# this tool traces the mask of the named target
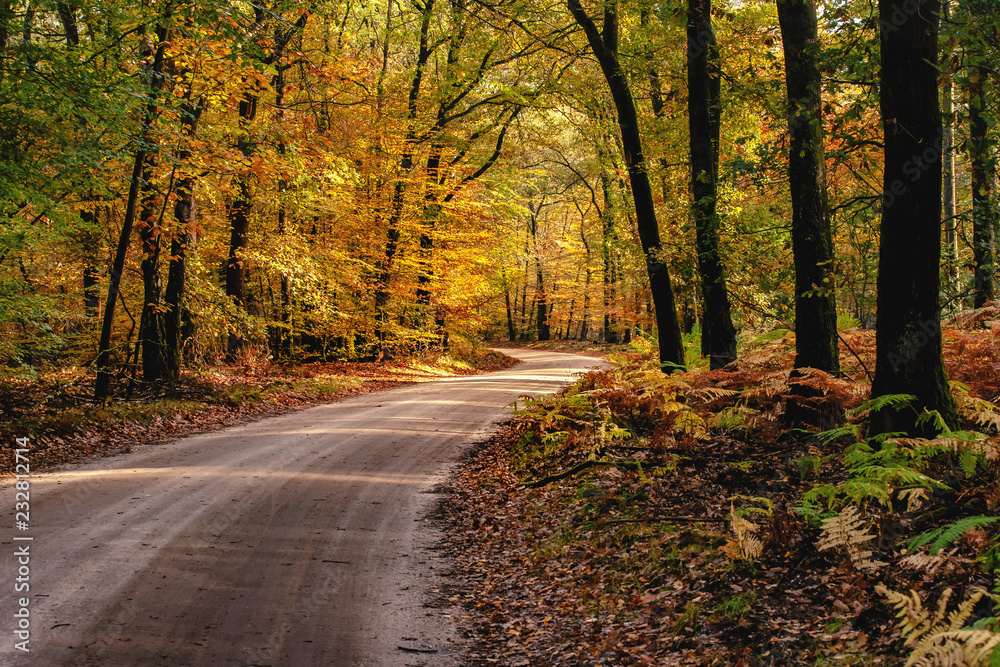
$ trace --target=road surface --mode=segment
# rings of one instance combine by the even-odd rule
[[[457,457],[504,415],[504,407],[523,394],[551,392],[600,359],[536,351],[510,351],[524,362],[509,370],[485,375],[441,380],[358,397],[212,433],[208,433],[57,471],[30,475],[30,520],[25,531],[15,528],[16,487],[9,479],[0,488],[4,521],[0,530],[0,601],[6,632],[0,632],[0,665],[124,665],[273,666],[362,665],[462,665],[463,643],[447,608],[431,605],[446,565],[432,548],[438,536],[425,518]]]

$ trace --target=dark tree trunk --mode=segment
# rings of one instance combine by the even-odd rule
[[[230,240],[226,271],[226,294],[238,308],[246,308],[246,286],[247,272],[243,255],[248,245],[248,236],[253,199],[250,172],[244,171],[233,176],[234,193],[229,213],[230,231]],[[256,154],[256,141],[252,125],[256,117],[259,98],[259,84],[253,83],[239,103],[238,117],[241,134],[237,147],[243,157],[243,163],[249,166]],[[273,50],[261,61],[266,65],[276,65],[280,60],[290,40],[305,27],[309,12],[303,12],[295,23],[287,28],[280,26],[275,30]],[[232,360],[245,343],[239,332],[229,331],[227,338],[227,358]],[[262,25],[268,18],[263,5],[254,7],[256,23]]]
[[[836,324],[836,288],[833,270],[834,251],[827,207],[827,193],[821,98],[821,77],[818,65],[817,21],[814,0],[776,0],[785,56],[790,143],[788,170],[792,203],[792,236],[796,281],[795,329],[796,333],[796,368],[810,367],[833,373],[839,372],[839,349]]]
[[[73,46],[79,46],[79,34],[74,10],[68,3],[62,2],[57,2],[56,5],[58,14],[63,25],[66,41]]]
[[[90,320],[98,317],[100,308],[98,287],[100,278],[100,271],[98,267],[99,238],[95,229],[98,218],[97,212],[84,211],[79,214],[81,219],[85,224],[82,235],[83,254],[85,263],[83,271],[83,303],[85,319]]]
[[[248,236],[253,199],[249,173],[237,173],[233,178],[234,193],[229,212],[230,234],[229,251],[226,268],[226,295],[233,301],[237,308],[246,308],[246,267],[243,255],[248,245]],[[251,132],[251,125],[256,115],[258,100],[257,92],[248,92],[239,104],[239,123],[243,135],[237,145],[245,164],[250,164],[256,152],[256,144]],[[227,337],[227,358],[231,361],[246,342],[238,332],[230,330]]]
[[[510,296],[510,288],[505,289],[505,299],[508,334],[509,340],[513,342],[516,340],[516,331],[514,323],[512,306]]]
[[[993,180],[995,176],[995,163],[988,137],[988,122],[986,116],[986,79],[988,72],[987,68],[977,66],[971,71],[975,80],[969,87],[970,143],[970,159],[973,229],[973,258],[975,266],[975,283],[973,295],[974,307],[979,308],[995,298],[994,285],[995,263],[995,217],[992,199]]]
[[[954,85],[950,75],[942,85],[943,117],[943,210],[946,292],[949,299],[954,299],[961,291],[959,275],[958,239],[957,229],[955,185],[957,181],[955,153],[955,140]],[[951,0],[942,0],[942,20],[947,22],[949,15],[949,5]],[[955,57],[954,53],[950,53],[945,56],[951,59]],[[949,67],[949,63],[944,63],[942,67]]]
[[[720,128],[720,78],[716,40],[711,24],[711,0],[689,0],[687,23],[689,114],[692,207],[696,230],[696,244],[704,307],[702,335],[702,353],[709,357],[711,369],[722,368],[736,359],[736,333],[732,321],[724,271],[719,252],[719,236],[720,218],[717,211],[718,148]]]
[[[399,226],[402,215],[408,172],[412,169],[417,141],[415,123],[418,111],[418,103],[425,69],[436,46],[431,44],[429,36],[434,0],[426,0],[423,7],[416,65],[408,96],[407,111],[408,127],[403,154],[400,160],[400,178],[396,183],[392,197],[387,225],[385,250],[376,277],[376,288],[374,299],[377,321],[377,337],[379,341],[381,355],[386,352],[387,327],[389,319],[387,308],[389,302],[392,273],[401,235]]]
[[[177,380],[180,372],[183,341],[183,326],[185,315],[183,300],[186,283],[186,274],[188,250],[194,242],[193,230],[195,219],[195,177],[187,168],[186,162],[191,158],[191,150],[185,146],[179,151],[177,156],[182,172],[176,186],[177,201],[174,207],[174,215],[176,228],[171,241],[171,254],[168,266],[168,277],[164,301],[167,308],[165,316],[164,359],[166,366],[164,378]],[[192,103],[188,100],[181,108],[182,133],[186,139],[192,139],[196,135],[198,122],[204,107],[202,102]]]
[[[161,28],[157,34],[159,41],[150,57],[147,74],[150,96],[144,114],[134,162],[124,220],[109,278],[109,289],[105,307],[96,365],[95,400],[102,401],[108,397],[110,388],[111,343],[116,302],[119,296],[121,279],[135,221],[144,166],[147,162],[148,153],[145,147],[148,141],[151,129],[159,113],[158,95],[166,50],[165,28]],[[170,16],[169,8],[165,13],[164,24]]]
[[[11,25],[14,18],[14,13],[10,1],[0,2],[0,51],[4,51],[8,49]],[[3,70],[1,64],[0,66],[0,74]]]
[[[529,222],[534,251],[534,260],[536,273],[535,306],[537,310],[537,336],[539,341],[548,341],[551,337],[551,330],[548,315],[549,311],[542,267],[538,245],[537,228],[538,218],[544,205],[540,202],[536,207],[533,203],[529,203],[529,209],[532,215]]]
[[[138,227],[143,256],[141,267],[144,290],[143,306],[140,319],[139,340],[143,378],[144,382],[154,382],[163,378],[165,369],[164,348],[165,337],[160,254],[163,230],[156,201],[156,194],[152,184],[158,162],[157,148],[153,148],[144,163],[140,198],[142,205]]]
[[[655,308],[658,332],[660,361],[665,371],[672,372],[675,368],[684,366],[683,346],[668,269],[664,260],[648,173],[648,166],[642,151],[636,108],[625,74],[618,61],[618,37],[617,4],[611,1],[605,4],[603,28],[600,32],[577,0],[568,0],[568,6],[578,24],[584,29],[590,45],[601,66],[617,110],[625,161],[629,173],[636,210],[636,220],[650,280],[650,287]]]
[[[877,411],[871,415],[870,432],[917,431],[916,418],[922,409],[936,410],[951,429],[958,426],[955,404],[949,388],[943,360],[940,325],[939,286],[941,230],[941,151],[942,129],[937,81],[939,0],[923,0],[917,13],[903,11],[903,0],[879,0],[881,49],[880,102],[885,148],[883,207],[881,223],[877,305],[876,367],[871,396],[910,394],[917,396],[913,409]]]
[[[601,175],[602,190],[604,195],[604,208],[601,214],[602,232],[603,292],[604,327],[604,342],[610,344],[618,343],[617,331],[618,323],[614,315],[617,287],[617,276],[614,249],[616,239],[615,224],[615,218],[617,209],[611,179],[607,171],[602,170]]]

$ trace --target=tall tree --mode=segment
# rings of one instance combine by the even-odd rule
[[[973,306],[979,308],[995,298],[995,277],[996,267],[995,250],[996,218],[993,197],[993,187],[996,176],[996,162],[989,137],[988,104],[989,77],[992,66],[988,64],[977,39],[977,22],[980,18],[974,8],[969,17],[971,38],[968,50],[972,63],[968,78],[968,101],[970,126],[969,147],[972,200],[973,238],[973,259],[975,267],[975,281],[973,295]]]
[[[254,201],[252,182],[253,161],[257,153],[257,139],[254,132],[254,125],[260,100],[261,86],[259,78],[251,74],[238,105],[238,118],[240,136],[236,146],[241,154],[243,169],[233,176],[234,191],[229,213],[230,231],[229,253],[226,266],[226,294],[240,307],[246,307],[246,272],[245,254],[249,240],[250,216]],[[267,48],[250,39],[251,59],[257,59],[260,66],[267,67],[274,66],[280,62],[290,41],[305,27],[309,14],[308,9],[302,8],[296,21],[290,24],[279,13],[262,5],[253,5],[253,22],[247,32],[252,37],[274,22],[273,40],[263,42]],[[233,330],[227,335],[227,356],[231,358],[244,344],[242,336]]]
[[[582,27],[593,52],[600,65],[617,110],[625,162],[628,170],[636,212],[636,218],[641,244],[645,255],[657,325],[660,361],[665,371],[670,372],[675,368],[684,366],[684,350],[668,268],[664,260],[648,171],[648,164],[643,154],[636,107],[627,78],[618,58],[619,27],[618,16],[618,3],[610,0],[603,3],[603,24],[600,30],[578,0],[568,0],[568,6],[577,23]]]
[[[939,296],[940,279],[942,162],[941,155],[942,127],[937,83],[938,40],[940,0],[923,0],[917,12],[907,11],[908,3],[903,0],[879,0],[881,47],[880,110],[884,135],[884,172],[877,301],[876,368],[872,388],[872,397],[907,393],[917,396],[912,410],[882,409],[871,414],[871,432],[917,431],[917,415],[924,409],[937,411],[949,427],[957,427],[957,413],[947,380],[942,351]]]
[[[720,109],[721,79],[718,62],[719,54],[711,16],[711,0],[689,0],[687,20],[687,65],[692,209],[695,222],[697,255],[703,295],[702,354],[709,357],[711,369],[722,368],[736,359],[736,333],[732,321],[724,270],[719,251],[719,240],[721,219],[717,211],[718,156],[721,125]]]
[[[163,73],[167,46],[167,24],[172,14],[172,8],[168,2],[154,32],[158,43],[154,44],[147,41],[143,47],[145,62],[143,80],[149,91],[139,135],[136,139],[136,146],[125,215],[116,251],[111,268],[108,295],[106,300],[96,364],[95,399],[101,401],[107,398],[110,390],[111,362],[111,344],[115,309],[119,297],[122,275],[139,204],[144,175],[150,153],[148,146],[153,126],[159,114],[158,94]]]
[[[788,173],[792,203],[792,240],[795,265],[795,294],[796,368],[811,367],[833,373],[840,370],[836,321],[836,288],[833,269],[834,251],[827,207],[827,191],[821,92],[822,82],[819,67],[817,18],[814,0],[777,0],[777,11],[784,49],[790,143],[788,163]]]

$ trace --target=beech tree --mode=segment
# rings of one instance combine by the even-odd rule
[[[880,110],[884,135],[884,170],[877,301],[876,366],[872,389],[872,397],[912,393],[917,399],[911,409],[899,411],[889,406],[871,414],[870,430],[874,433],[917,430],[917,415],[923,410],[935,410],[950,428],[957,428],[958,421],[955,404],[947,380],[942,353],[939,294],[940,280],[942,181],[942,125],[937,77],[940,0],[923,0],[918,12],[907,11],[903,0],[879,0],[879,13],[882,61],[880,80]]]
[[[640,239],[645,256],[657,326],[660,362],[666,373],[685,365],[683,343],[668,269],[662,254],[662,247],[649,177],[647,161],[643,154],[636,107],[626,75],[618,60],[619,25],[618,20],[618,2],[603,2],[603,24],[600,30],[578,0],[568,0],[568,6],[576,21],[581,27],[600,66],[616,107],[624,155],[632,190]]]
[[[792,240],[795,263],[795,294],[796,368],[811,367],[833,373],[840,369],[837,330],[836,293],[833,244],[827,207],[826,162],[823,127],[818,35],[815,4],[813,0],[777,0],[777,12],[782,34],[788,104],[788,128],[790,139],[788,158],[788,174],[792,204]]]
[[[712,7],[711,0],[689,0],[686,26],[688,75],[688,97],[692,210],[695,221],[696,248],[704,308],[702,330],[702,355],[709,357],[711,369],[722,368],[736,359],[736,333],[732,321],[725,274],[719,252],[719,231],[721,220],[717,210],[717,192],[720,131],[721,77],[718,64],[718,48],[711,17]]]

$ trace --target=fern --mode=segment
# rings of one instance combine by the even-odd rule
[[[878,412],[888,408],[892,408],[898,411],[910,405],[918,397],[910,394],[891,394],[889,395],[877,396],[865,402],[847,413],[851,416],[857,416],[872,412]]]
[[[920,551],[915,553],[907,555],[899,561],[900,565],[909,568],[923,571],[929,574],[934,575],[943,564],[950,560],[949,555],[943,554],[931,555]]]
[[[896,610],[896,615],[900,620],[900,629],[906,644],[913,649],[906,665],[916,667],[937,667],[941,666],[986,667],[990,664],[990,657],[1000,644],[1000,634],[988,630],[964,628],[977,603],[987,593],[982,589],[974,589],[972,595],[946,617],[947,608],[952,594],[951,588],[945,590],[933,614],[925,608],[918,594],[914,590],[907,595],[891,590],[879,583],[875,589],[885,597]]]
[[[730,525],[734,537],[728,541],[723,550],[730,559],[737,560],[755,561],[763,554],[763,541],[756,535],[760,527],[744,518],[741,511],[736,511],[731,502]]]
[[[861,428],[855,424],[848,424],[841,427],[828,430],[817,433],[815,437],[825,444],[836,440],[843,437],[849,436],[856,441],[861,440]]]
[[[867,523],[857,507],[853,505],[848,505],[836,516],[825,519],[823,523],[821,537],[817,544],[818,550],[827,550],[844,547],[854,567],[859,570],[874,570],[887,564],[872,559],[873,554],[867,547],[867,543],[873,540],[875,536],[868,533]]]
[[[955,397],[959,414],[965,419],[974,423],[979,426],[1000,431],[1000,408],[988,401],[978,398],[969,395],[970,387],[960,382],[951,382],[953,396]]]
[[[967,517],[937,529],[922,534],[912,539],[907,547],[909,551],[913,551],[925,545],[930,544],[929,553],[935,555],[943,549],[963,536],[967,531],[994,523],[1000,519],[1000,517],[992,516],[976,515],[978,516]]]

